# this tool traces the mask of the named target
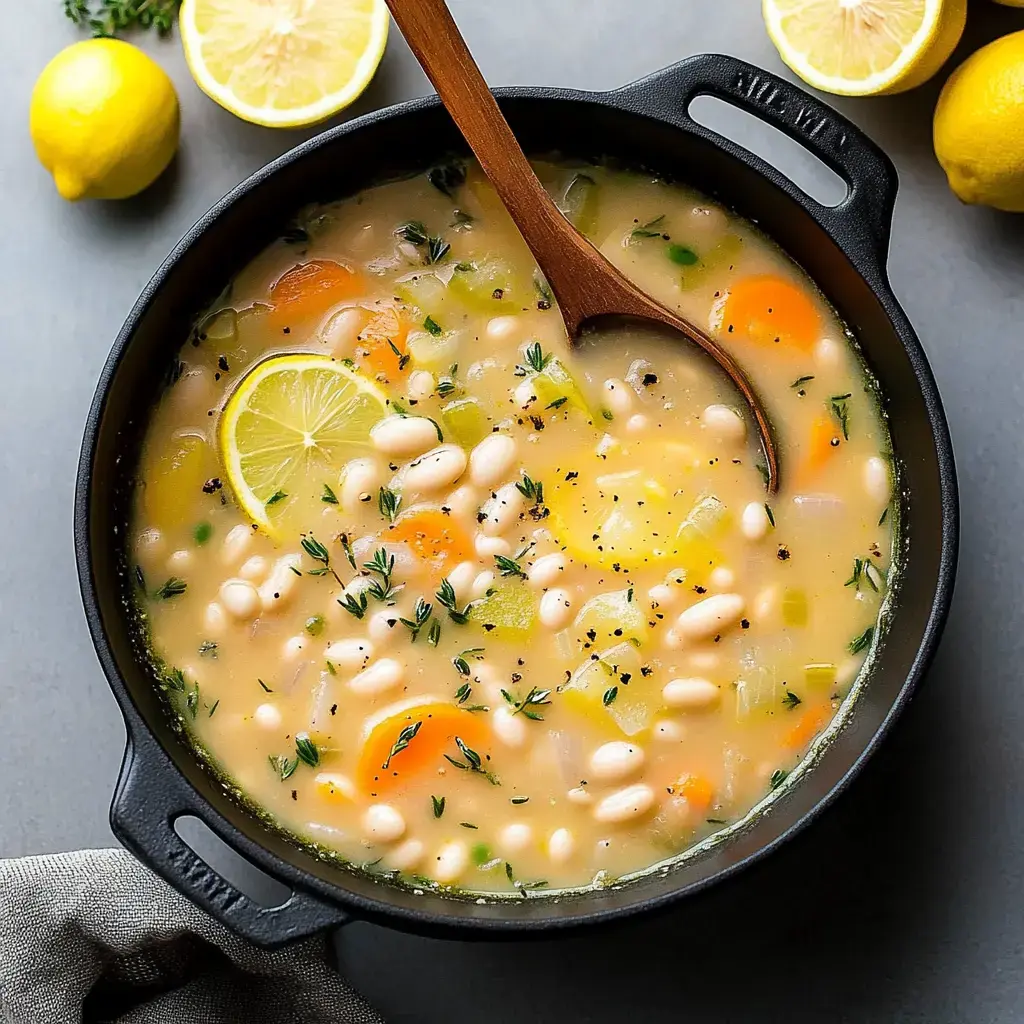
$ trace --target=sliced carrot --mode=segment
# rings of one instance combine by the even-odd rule
[[[710,806],[714,795],[714,790],[710,781],[705,777],[692,774],[683,775],[677,782],[677,791],[697,813],[705,813]]]
[[[821,336],[822,328],[821,317],[811,297],[800,287],[782,277],[771,275],[760,275],[740,280],[729,292],[721,308],[720,332],[761,344],[777,345],[781,348],[806,352],[812,349]]]
[[[797,722],[784,736],[783,742],[786,747],[793,750],[800,750],[806,747],[810,742],[825,726],[828,722],[830,717],[827,709],[819,708],[809,708],[804,711]]]
[[[806,450],[798,460],[795,479],[798,487],[808,486],[831,461],[838,450],[842,439],[841,431],[835,421],[827,415],[818,416],[812,423]]]
[[[355,361],[357,368],[372,376],[383,374],[388,381],[396,380],[407,368],[408,359],[406,342],[409,329],[408,320],[398,308],[389,306],[372,310],[366,324],[359,334],[356,348]]]
[[[293,322],[298,322],[322,315],[335,304],[346,299],[356,297],[363,291],[364,283],[361,275],[341,264],[331,260],[315,260],[295,265],[278,279],[270,289],[270,299],[274,309],[272,320],[282,327],[290,327]]]
[[[364,741],[356,771],[356,782],[361,790],[372,795],[396,789],[425,773],[446,765],[445,753],[465,763],[465,759],[455,741],[457,737],[483,758],[488,750],[490,732],[485,720],[477,714],[448,703],[430,702],[410,707],[387,717],[374,726]],[[404,749],[391,753],[402,731],[418,723],[419,727]]]
[[[444,575],[446,571],[458,563],[474,557],[474,547],[468,534],[454,521],[439,509],[425,509],[411,512],[399,518],[386,535],[386,540],[406,544],[417,558],[430,564],[438,576]]]

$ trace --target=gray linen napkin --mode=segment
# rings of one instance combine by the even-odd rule
[[[327,965],[328,938],[313,938],[272,953],[258,949],[212,920],[123,850],[97,850],[0,861],[0,1020],[5,1024],[315,1024],[382,1024],[382,1019]]]

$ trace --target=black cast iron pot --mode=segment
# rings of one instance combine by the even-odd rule
[[[625,885],[564,898],[476,901],[414,892],[316,858],[238,804],[176,733],[133,639],[124,548],[129,494],[141,435],[161,388],[163,372],[200,310],[307,203],[349,195],[375,183],[416,173],[464,145],[436,98],[405,103],[334,128],[275,161],[241,184],[186,235],[144,291],[118,337],[101,377],[86,428],[77,485],[75,530],[77,559],[85,610],[99,658],[125,719],[129,741],[111,811],[112,829],[127,848],[210,914],[259,944],[276,945],[358,917],[429,934],[529,933],[575,928],[659,908],[729,876],[776,847],[830,803],[859,770],[910,698],[936,646],[951,599],[957,552],[958,514],[954,460],[939,397],[921,346],[887,283],[886,256],[898,179],[891,163],[852,123],[792,85],[731,57],[703,54],[619,90],[602,94],[535,88],[500,89],[498,100],[527,152],[616,161],[691,184],[756,222],[807,270],[854,332],[882,389],[896,457],[901,506],[902,570],[895,609],[889,619],[873,673],[845,726],[813,767],[744,831],[710,850]],[[712,94],[774,125],[816,155],[846,181],[849,193],[835,208],[821,205],[760,159],[693,121],[686,113],[694,97]],[[178,837],[173,821],[194,814],[244,857],[293,889],[279,907],[264,908],[218,875]]]

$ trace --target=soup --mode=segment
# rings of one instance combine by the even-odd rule
[[[870,380],[842,324],[800,269],[751,226],[692,191],[633,173],[539,165],[542,179],[580,229],[643,288],[712,331],[748,371],[777,424],[782,490],[766,501],[763,464],[744,407],[712,362],[680,338],[627,325],[607,327],[570,349],[553,300],[518,234],[477,168],[452,166],[304,212],[295,226],[240,273],[187,339],[144,438],[131,533],[139,601],[160,684],[196,744],[250,802],[323,855],[424,884],[485,893],[532,894],[605,883],[666,861],[745,818],[779,786],[837,720],[870,651],[887,590],[893,546],[889,443]]]

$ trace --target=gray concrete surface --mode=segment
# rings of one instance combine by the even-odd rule
[[[908,96],[837,104],[889,151],[902,180],[892,246],[892,281],[929,351],[950,418],[961,474],[964,534],[957,600],[938,660],[912,710],[855,787],[825,819],[752,873],[655,921],[559,942],[480,944],[428,941],[357,923],[337,937],[342,970],[395,1021],[610,1021],[763,1022],[1012,1022],[1024,1018],[1024,858],[1022,636],[1024,486],[1021,469],[1024,284],[1022,219],[960,206],[948,191],[930,149],[930,116],[940,79]],[[79,604],[71,544],[72,487],[80,433],[99,367],[132,300],[179,235],[220,196],[250,172],[305,136],[244,125],[212,104],[192,85],[175,40],[145,42],[178,83],[183,106],[184,144],[173,170],[144,197],[118,205],[66,205],[35,162],[25,127],[30,86],[48,57],[76,36],[56,0],[29,0],[6,14],[0,65],[0,639],[0,856],[110,844],[106,813],[123,745],[122,725],[91,650]],[[600,89],[621,84],[691,53],[719,49],[781,71],[753,0],[453,0],[453,9],[492,84],[545,83]],[[396,32],[379,74],[353,114],[427,91],[427,84]],[[716,113],[720,125],[817,189],[827,189],[827,176],[772,131]],[[961,53],[1024,24],[1024,14],[975,0]]]

